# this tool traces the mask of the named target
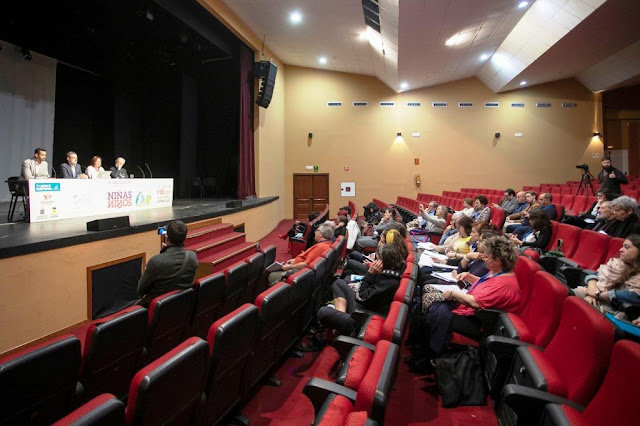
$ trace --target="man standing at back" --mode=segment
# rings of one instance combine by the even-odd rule
[[[182,290],[192,286],[198,265],[198,261],[195,252],[184,250],[184,243],[187,233],[187,225],[181,221],[177,220],[170,222],[166,227],[167,242],[158,255],[152,257],[147,264],[144,272],[138,283],[138,296],[143,298],[138,303],[146,306],[155,297],[173,290]]]
[[[22,168],[22,176],[24,179],[45,178],[50,177],[48,170],[48,165],[46,161],[47,154],[45,149],[41,148],[36,148],[34,152],[33,158],[26,159],[23,163]]]
[[[610,158],[604,158],[602,161],[602,170],[598,176],[598,178],[601,184],[601,190],[608,190],[616,197],[621,194],[621,189],[620,185],[629,183],[626,177],[619,169],[612,166]]]

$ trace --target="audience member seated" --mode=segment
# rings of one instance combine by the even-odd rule
[[[127,171],[124,167],[126,161],[123,157],[118,157],[115,161],[115,165],[110,168],[111,175],[110,173],[111,178],[120,179],[124,179],[129,178]]]
[[[324,222],[317,227],[314,237],[315,244],[308,249],[301,253],[296,257],[285,262],[282,266],[282,270],[271,272],[268,277],[269,286],[272,286],[281,281],[286,277],[294,273],[299,270],[309,266],[315,259],[324,255],[331,245],[334,233],[334,226],[329,222]]]
[[[367,258],[361,252],[352,252],[347,259],[341,278],[345,278],[352,274],[359,275],[365,275],[367,272],[372,262],[376,260],[376,253],[371,253]],[[399,230],[395,229],[388,229],[382,232],[378,247],[389,243],[397,248],[404,262],[408,256],[408,251],[405,240]]]
[[[77,164],[78,160],[77,154],[73,151],[69,151],[66,155],[67,162],[61,164],[60,169],[60,178],[71,178],[73,179],[78,178],[85,179],[88,177],[82,173],[81,166]]]
[[[419,211],[421,216],[425,222],[424,228],[427,232],[442,233],[446,224],[446,216],[448,212],[447,207],[443,205],[439,205],[434,202],[428,204],[435,203],[435,207],[436,206],[434,211],[425,210],[423,203],[419,205]]]
[[[601,203],[605,201],[610,201],[613,199],[611,193],[606,190],[598,190],[596,193],[596,201],[585,211],[579,212],[578,215],[565,215],[561,222],[584,228],[589,229],[593,227],[596,220]]]
[[[473,203],[473,199],[471,198],[464,198],[463,201],[463,206],[462,210],[458,211],[452,215],[452,220],[454,220],[464,214],[465,215],[470,217],[474,212]],[[450,224],[445,230],[445,232],[452,228]]]
[[[627,196],[620,196],[609,203],[612,215],[615,220],[606,228],[606,233],[612,237],[618,237],[623,238],[630,234],[632,228],[638,221],[638,206],[636,201],[634,198]]]
[[[618,169],[613,166],[610,158],[603,158],[602,163],[602,170],[597,177],[601,184],[601,189],[607,190],[615,196],[621,195],[621,189],[620,185],[628,183],[627,177]]]
[[[527,206],[523,209],[518,212],[512,214],[507,216],[504,227],[505,232],[511,232],[520,225],[527,215],[539,208],[539,204],[537,202],[537,194],[533,191],[529,191],[525,193],[525,199]]]
[[[517,199],[516,194],[514,190],[509,188],[504,191],[504,197],[500,204],[493,203],[493,207],[499,207],[505,210],[505,214],[509,215],[515,212],[516,208],[520,205],[520,201]]]
[[[538,199],[539,207],[539,211],[546,213],[550,220],[556,219],[557,213],[555,206],[552,202],[552,195],[549,193],[541,193]],[[530,221],[530,217],[531,213],[525,213],[525,217],[522,222],[520,226],[516,227],[512,232],[521,240],[523,239],[525,235],[531,231]]]
[[[608,228],[615,220],[611,212],[610,205],[610,201],[605,200],[600,203],[599,207],[594,223],[591,228],[595,232],[606,232]]]
[[[341,215],[337,217],[334,233],[334,238],[336,238],[340,236],[344,236],[346,235],[348,219],[346,215]]]
[[[422,306],[426,313],[422,318],[423,324],[417,327],[416,322],[412,322],[412,327],[416,327],[424,332],[423,339],[416,339],[416,332],[411,330],[412,343],[418,343],[412,350],[412,358],[408,363],[415,364],[419,357],[435,358],[441,356],[446,351],[452,331],[479,340],[481,333],[481,322],[475,315],[476,309],[499,309],[509,312],[513,311],[518,307],[520,300],[520,287],[513,271],[517,261],[518,255],[515,245],[507,237],[497,236],[484,239],[482,245],[486,268],[490,271],[481,277],[476,276],[467,272],[459,274],[458,279],[469,284],[468,291],[443,291],[442,296],[446,301],[435,301],[427,306]],[[420,340],[428,342],[426,348],[421,344]]]
[[[455,233],[444,240],[441,240],[441,244],[433,248],[433,250],[439,253],[457,252],[462,253],[469,253],[469,248],[468,244],[472,227],[474,223],[473,219],[465,215],[459,218],[455,222]]]
[[[633,234],[626,239],[620,249],[620,257],[610,259],[606,264],[599,267],[596,275],[590,275],[585,278],[585,286],[574,288],[574,294],[604,312],[614,313],[618,319],[625,319],[625,315],[622,309],[622,304],[627,303],[640,304],[640,234]]]
[[[85,170],[85,172],[88,178],[91,179],[97,178],[99,172],[104,172],[104,168],[101,166],[102,162],[102,161],[101,157],[97,156],[95,156],[91,159],[90,164]]]
[[[378,236],[386,229],[395,221],[396,214],[395,209],[388,207],[383,210],[383,215],[378,224],[374,228],[374,236],[362,236],[358,237],[355,243],[354,249],[361,252],[364,247],[376,247],[378,243]]]
[[[142,298],[138,303],[146,307],[152,299],[162,294],[175,290],[190,288],[193,284],[195,274],[198,267],[198,262],[195,252],[185,249],[183,245],[187,234],[187,225],[181,221],[173,220],[166,227],[166,240],[160,253],[149,260],[142,276],[139,281],[137,290],[138,296]]]
[[[538,249],[541,252],[545,250],[551,239],[552,233],[552,228],[550,220],[547,214],[541,210],[537,210],[530,214],[530,221],[531,229],[520,239],[514,234],[508,234],[516,246],[527,249],[532,248]]]
[[[380,210],[378,206],[373,202],[371,202],[365,206],[364,211],[364,219],[367,223],[372,224],[376,224],[380,221],[381,217]]]
[[[370,265],[367,273],[361,281],[348,282],[343,279],[337,279],[331,286],[333,298],[332,304],[321,307],[318,313],[318,318],[323,325],[337,330],[343,334],[350,334],[355,324],[350,314],[360,307],[376,312],[385,312],[391,304],[395,292],[399,286],[401,275],[405,267],[400,253],[393,244],[384,244],[377,250],[377,260]],[[390,235],[396,235],[393,231]]]
[[[322,213],[317,211],[316,212],[312,212],[308,214],[308,223],[297,221],[295,221],[291,228],[287,233],[279,235],[279,238],[283,239],[292,238],[301,238],[306,230],[307,224],[311,222],[319,216]]]
[[[489,221],[491,215],[491,211],[488,205],[488,199],[483,196],[476,196],[474,200],[473,206],[474,210],[470,217],[476,221],[480,222],[485,221]]]
[[[22,167],[22,178],[27,179],[42,178],[46,178],[50,177],[48,170],[48,165],[46,161],[47,155],[46,149],[41,148],[36,148],[34,152],[33,158],[29,158],[24,161]]]

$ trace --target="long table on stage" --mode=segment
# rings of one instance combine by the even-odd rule
[[[30,223],[41,222],[63,219],[103,215],[172,206],[173,198],[173,179],[169,178],[147,179],[32,179],[28,180],[29,207]]]

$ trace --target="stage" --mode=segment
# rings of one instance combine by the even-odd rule
[[[112,238],[150,231],[156,229],[171,220],[177,219],[187,222],[191,222],[228,215],[268,204],[278,200],[278,196],[242,200],[242,206],[237,208],[226,208],[225,203],[233,199],[174,199],[172,207],[143,210],[111,215],[104,215],[39,223],[28,223],[22,222],[10,223],[6,222],[9,203],[0,203],[0,259],[76,245]],[[91,220],[122,215],[128,215],[130,220],[130,227],[100,232],[90,232],[86,230],[86,223]],[[16,210],[15,219],[21,218]]]

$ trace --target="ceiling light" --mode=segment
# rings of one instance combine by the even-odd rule
[[[298,24],[302,22],[302,14],[298,11],[294,11],[290,13],[289,18],[290,22],[293,24]]]
[[[448,46],[453,46],[458,42],[461,37],[461,34],[459,33],[455,35],[446,40],[445,45]]]
[[[527,81],[524,80],[520,82],[520,86],[523,86],[527,84]]]
[[[327,58],[324,56],[322,56],[318,58],[318,62],[323,65],[327,63]]]
[[[360,41],[361,40],[368,40],[369,38],[369,36],[367,30],[360,32],[358,37]]]
[[[407,82],[403,82],[400,84],[400,88],[403,90],[405,90],[409,88],[409,84]]]
[[[488,54],[483,54],[480,56],[480,60],[484,60],[483,61],[488,59],[490,55]]]
[[[501,68],[505,66],[509,63],[507,56],[502,53],[498,52],[491,56],[491,61],[499,68]]]
[[[527,7],[529,4],[529,2],[527,1],[522,1],[518,4],[518,8],[522,9],[523,8]]]

